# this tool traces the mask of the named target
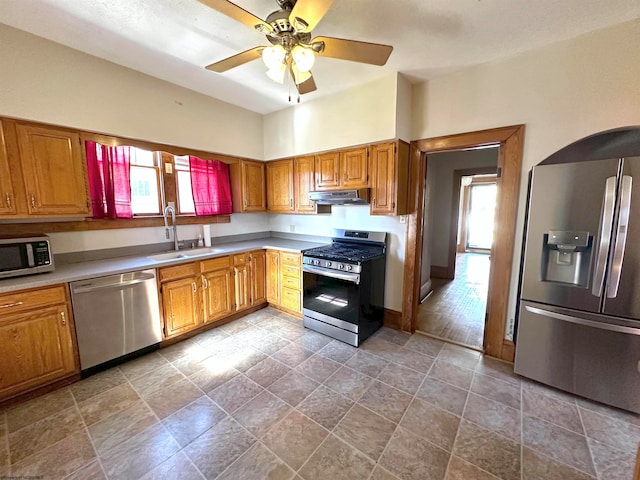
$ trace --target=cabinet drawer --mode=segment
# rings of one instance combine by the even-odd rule
[[[292,289],[301,290],[301,280],[298,278],[291,277],[287,276],[282,276],[281,281],[282,287],[287,287]]]
[[[158,275],[161,282],[182,278],[195,275],[199,273],[199,266],[196,262],[169,267],[166,267],[159,269],[159,273]]]
[[[287,265],[282,265],[281,268],[281,276],[284,277],[291,277],[299,279],[301,278],[301,269],[302,268],[293,266]]]
[[[285,287],[283,287],[282,290],[281,302],[281,306],[285,308],[299,313],[303,310],[301,308],[302,302],[302,293],[301,291]]]
[[[203,272],[213,271],[222,269],[226,269],[230,268],[231,264],[231,258],[228,256],[223,257],[205,260],[200,262],[200,271]]]
[[[283,265],[300,266],[301,264],[301,254],[295,253],[293,253],[281,252],[281,262]]]
[[[233,256],[234,267],[235,266],[245,265],[248,264],[249,259],[248,261],[249,254],[248,253],[244,253],[242,254],[238,254]]]
[[[48,287],[43,289],[13,292],[0,295],[0,317],[28,310],[45,306],[58,304],[67,302],[65,294],[66,289],[66,285],[58,285],[53,287]]]

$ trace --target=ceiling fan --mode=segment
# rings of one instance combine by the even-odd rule
[[[386,45],[321,36],[311,39],[311,31],[320,21],[335,0],[276,0],[280,9],[271,13],[264,21],[228,0],[198,0],[202,3],[264,34],[271,46],[258,46],[209,65],[205,69],[220,73],[262,57],[268,68],[267,75],[276,82],[283,83],[287,72],[293,80],[299,95],[317,90],[311,71],[316,55],[382,66],[386,63],[394,47]]]

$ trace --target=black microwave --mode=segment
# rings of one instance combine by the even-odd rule
[[[45,235],[37,234],[39,235],[21,236],[0,236],[0,279],[5,278],[46,272],[54,270],[54,264],[53,255],[50,247],[49,238]]]

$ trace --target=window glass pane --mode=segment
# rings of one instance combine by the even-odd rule
[[[155,168],[142,167],[131,165],[130,172],[131,196],[133,214],[160,214],[158,182],[157,178],[158,170]]]
[[[131,165],[135,165],[153,167],[157,166],[156,163],[156,156],[153,151],[148,151],[133,147],[131,147],[130,151],[131,159],[130,161]]]
[[[195,209],[192,191],[190,171],[178,170],[176,165],[176,171],[178,187],[178,200],[179,212],[183,214],[195,214]]]
[[[174,156],[175,168],[176,170],[181,171],[190,171],[189,156]]]
[[[470,192],[470,207],[468,219],[468,229],[467,246],[471,248],[486,249],[491,249],[493,237],[494,219],[497,188],[495,183],[482,185],[472,185]]]

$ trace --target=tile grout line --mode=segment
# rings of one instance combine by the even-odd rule
[[[596,467],[596,461],[595,463],[593,452],[589,441],[589,437],[587,435],[587,430],[584,424],[584,420],[583,419],[581,410],[579,406],[576,401],[576,406],[581,425],[584,433],[586,443],[594,473],[597,479],[601,479],[599,473]]]
[[[3,419],[5,428],[5,439],[6,447],[5,445],[7,457],[8,472],[7,472],[9,476],[12,476],[12,468],[10,452],[9,432],[9,428],[7,410],[3,408],[2,415]]]
[[[92,437],[83,415],[80,410],[78,403],[73,392],[69,388],[69,392],[73,400],[75,408],[77,410],[81,420],[84,427],[85,432],[90,442],[95,454],[95,458],[100,466],[101,470],[107,479],[109,478],[107,474],[103,464]],[[67,477],[78,471],[82,468],[90,463],[89,462],[70,473]]]
[[[524,390],[524,386],[521,382],[520,387],[520,428],[520,463],[521,461],[520,470],[520,480],[524,479],[524,425]]]

